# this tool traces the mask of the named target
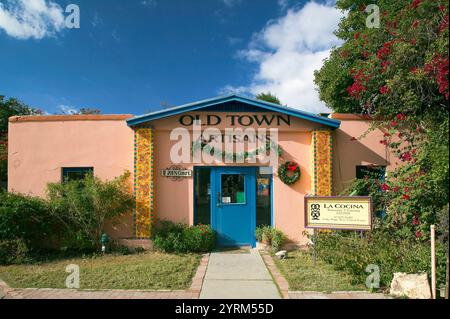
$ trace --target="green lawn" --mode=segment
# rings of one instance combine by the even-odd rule
[[[288,252],[288,257],[283,260],[278,260],[275,256],[274,259],[275,263],[289,284],[289,289],[293,291],[320,291],[324,292],[339,291],[362,290],[367,290],[364,285],[351,285],[351,276],[333,269],[331,265],[324,262],[318,259],[315,267],[314,267],[312,255],[306,252],[296,251]]]
[[[124,255],[110,255],[80,258],[73,258],[36,264],[0,266],[0,277],[12,287],[19,288],[65,288],[65,279],[69,274],[65,272],[66,265],[77,264],[80,268],[80,289],[184,289],[189,288],[191,280],[195,273],[200,259],[200,255],[191,254],[179,255],[152,252],[144,254]]]

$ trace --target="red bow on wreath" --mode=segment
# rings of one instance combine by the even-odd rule
[[[294,162],[289,162],[291,163],[288,163],[287,167],[289,171],[293,172],[298,168],[298,164]]]

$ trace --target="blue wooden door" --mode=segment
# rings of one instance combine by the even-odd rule
[[[212,182],[213,188],[211,192],[212,202],[212,226],[217,234],[217,244],[220,246],[235,246],[250,245],[255,248],[256,242],[255,236],[256,218],[256,168],[252,167],[217,167],[212,170]]]

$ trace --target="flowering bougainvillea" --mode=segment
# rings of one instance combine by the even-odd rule
[[[373,127],[382,129],[384,133],[379,142],[394,153],[401,168],[389,174],[383,182],[376,186],[384,195],[383,205],[386,205],[388,225],[406,236],[422,240],[427,237],[430,223],[436,222],[436,214],[448,201],[448,124],[449,98],[448,67],[449,6],[446,0],[381,0],[376,2],[380,10],[380,28],[368,28],[365,23],[369,13],[365,12],[366,7],[374,2],[369,0],[338,0],[335,6],[348,12],[335,34],[344,41],[341,47],[335,48],[320,70],[315,73],[315,81],[319,88],[320,96],[335,112],[367,114],[375,120]]]

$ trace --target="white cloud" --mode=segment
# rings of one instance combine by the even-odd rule
[[[117,31],[113,30],[111,34],[112,37],[115,41],[120,42],[121,40],[121,39]]]
[[[232,7],[241,3],[243,1],[241,0],[222,0],[224,4],[228,7]]]
[[[155,0],[142,0],[141,3],[143,6],[150,7],[156,7],[157,5],[157,1]]]
[[[54,2],[45,0],[9,0],[4,4],[0,3],[0,29],[2,29],[10,36],[19,39],[26,39],[31,38],[40,39],[53,36],[65,27],[65,19],[62,8]]]
[[[254,35],[253,39],[246,50],[238,52],[238,56],[250,62],[258,63],[258,70],[249,86],[235,88],[229,85],[222,89],[220,93],[229,92],[245,92],[255,95],[259,93],[269,91],[277,95],[284,104],[312,112],[321,112],[330,110],[320,100],[313,81],[314,77],[314,70],[320,69],[325,58],[329,56],[330,49],[341,42],[332,34],[344,14],[331,5],[324,5],[309,1],[304,7],[297,9],[289,9],[285,16],[268,23],[264,29]]]
[[[95,12],[92,21],[91,19],[91,23],[93,27],[97,27],[99,25],[103,24],[103,20],[100,16],[98,12]]]
[[[63,105],[59,105],[58,108],[61,113],[64,114],[70,115],[79,114],[79,109],[76,108],[71,106]]]
[[[281,9],[283,10],[287,8],[289,4],[289,0],[278,0],[277,2]]]
[[[232,36],[228,37],[227,38],[228,43],[232,46],[239,44],[243,41],[243,39],[238,37],[230,37]]]

